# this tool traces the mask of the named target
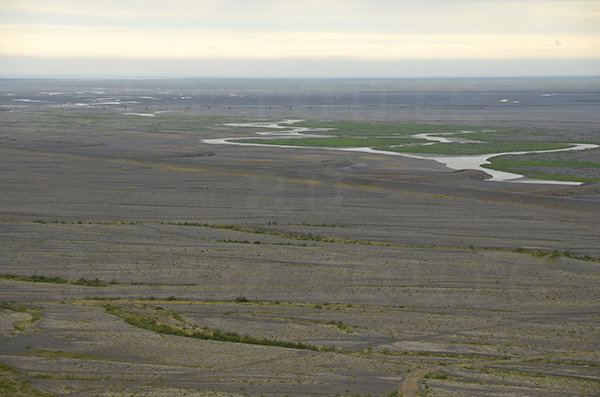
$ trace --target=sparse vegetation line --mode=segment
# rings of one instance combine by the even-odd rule
[[[4,302],[0,302],[0,310],[2,309],[9,310],[14,312],[21,313],[29,315],[29,320],[24,320],[16,322],[13,326],[14,329],[18,331],[25,331],[28,325],[35,323],[41,319],[41,314],[36,310],[31,310],[25,306],[19,305],[15,305],[10,303]]]
[[[87,222],[77,221],[69,224],[97,224],[110,226],[133,225],[162,225],[211,228],[234,231],[244,233],[265,235],[278,237],[293,240],[345,244],[422,249],[449,250],[465,250],[507,252],[532,255],[538,257],[546,257],[555,258],[562,257],[591,262],[600,262],[600,258],[572,253],[570,250],[564,251],[545,251],[537,249],[526,249],[522,248],[510,249],[483,247],[475,247],[443,246],[395,243],[367,240],[360,240],[322,236],[322,235],[309,233],[305,234],[296,234],[264,230],[257,227],[242,226],[233,224],[217,224],[193,222],[151,222],[107,221]],[[41,282],[93,286],[104,286],[108,284],[98,280],[90,280],[82,279],[71,281],[65,280],[58,277],[47,277],[35,275],[28,277],[6,275],[0,277],[6,279],[10,278],[21,281]],[[223,243],[262,244],[262,242],[257,240],[226,239],[228,240],[216,240]],[[55,224],[64,223],[57,220],[51,221],[38,220],[28,222],[43,224]],[[26,222],[22,221],[4,219],[0,222]],[[290,245],[285,243],[275,243],[275,245]],[[306,246],[305,243],[298,246]],[[110,282],[111,285],[117,282]]]
[[[4,364],[0,364],[0,393],[4,396],[14,396],[47,397],[51,397],[55,394],[50,394],[34,388],[31,385],[26,373],[13,368]]]
[[[164,311],[160,314],[169,315],[180,323],[176,325],[163,320],[158,316],[129,312],[113,305],[104,306],[106,312],[120,318],[131,325],[158,333],[207,340],[268,346],[317,351],[327,351],[331,352],[337,349],[333,346],[321,346],[305,343],[289,341],[283,341],[275,339],[254,337],[247,335],[240,335],[235,332],[227,332],[198,327],[188,324],[182,324],[182,319],[179,313]]]
[[[77,285],[95,287],[106,287],[108,284],[101,281],[97,278],[93,280],[86,280],[85,278],[81,278],[76,280],[70,281],[57,276],[52,277],[40,275],[25,276],[21,276],[9,274],[1,275],[0,278],[8,280],[20,281],[25,282],[36,282],[45,283],[60,284]]]
[[[466,249],[482,251],[494,251],[520,253],[541,257],[547,256],[555,258],[560,257],[564,257],[586,261],[596,262],[600,262],[600,258],[595,258],[588,255],[578,255],[568,251],[560,252],[556,250],[551,252],[539,250],[527,250],[522,248],[512,249],[489,248],[481,247],[476,248],[472,246],[468,247],[423,245],[411,244],[390,243],[386,242],[326,237],[310,233],[306,234],[295,234],[279,232],[267,231],[261,229],[228,224],[213,224],[203,223],[183,222],[174,225],[216,228],[219,229],[232,230],[245,233],[259,234],[275,236],[289,239],[331,243],[365,245],[391,247],[449,250],[459,250]],[[231,240],[225,242],[237,242],[250,244],[251,242],[247,240]],[[260,244],[255,241],[253,244]]]
[[[419,386],[420,382],[423,378],[427,378],[432,374],[436,372],[456,368],[473,367],[476,363],[478,367],[482,367],[486,365],[495,364],[499,362],[511,363],[528,362],[541,359],[547,359],[552,357],[575,356],[584,355],[597,352],[594,351],[590,352],[562,353],[536,355],[524,357],[516,357],[503,360],[488,360],[480,362],[475,362],[471,361],[458,363],[450,365],[438,366],[421,369],[413,373],[408,374],[400,386],[398,391],[400,396],[409,397],[417,396],[419,392]],[[445,379],[448,377],[439,377],[436,379]]]

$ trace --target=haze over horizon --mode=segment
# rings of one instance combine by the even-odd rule
[[[184,0],[109,0],[105,1],[29,0],[22,1],[0,0],[0,77],[229,77],[244,78],[461,77],[580,76],[600,75],[600,0],[566,1],[562,0],[490,1],[460,0],[456,1],[426,0],[419,2],[380,0],[293,1],[271,0],[248,1]]]

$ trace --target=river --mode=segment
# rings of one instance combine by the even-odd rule
[[[580,185],[580,182],[533,179],[526,179],[523,175],[485,168],[482,165],[490,164],[489,159],[493,157],[504,155],[517,155],[535,153],[542,153],[584,150],[598,148],[598,145],[573,143],[572,147],[560,149],[531,151],[504,152],[488,154],[463,156],[441,155],[425,155],[378,150],[366,147],[350,148],[324,147],[310,147],[310,148],[382,154],[387,155],[396,155],[411,158],[436,161],[453,170],[473,169],[483,171],[492,177],[487,181],[514,182],[549,184]],[[298,139],[314,137],[323,138],[329,136],[320,134],[310,134],[310,132],[325,132],[334,129],[330,128],[296,127],[292,125],[303,120],[284,120],[277,123],[231,123],[223,125],[235,127],[250,127],[272,129],[255,133],[264,139],[279,138],[294,138]],[[422,145],[430,145],[436,143],[453,143],[478,142],[448,135],[456,135],[453,133],[422,133],[411,136],[420,139],[431,141]],[[242,139],[258,139],[254,137],[236,137],[233,138],[206,139],[202,142],[209,144],[224,144],[248,146],[278,147],[283,148],[308,148],[305,146],[279,145],[238,142]],[[466,135],[470,131],[461,131]]]

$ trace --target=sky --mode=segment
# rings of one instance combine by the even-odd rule
[[[424,0],[414,1],[392,0],[14,0],[0,0],[0,77],[283,77],[300,78],[323,77],[471,77],[600,75],[600,0]]]

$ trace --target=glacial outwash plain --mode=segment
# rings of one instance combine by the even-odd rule
[[[0,396],[31,396],[598,396],[600,385],[600,78],[532,79],[311,80],[0,80]],[[482,156],[486,159],[461,169],[459,156]]]

